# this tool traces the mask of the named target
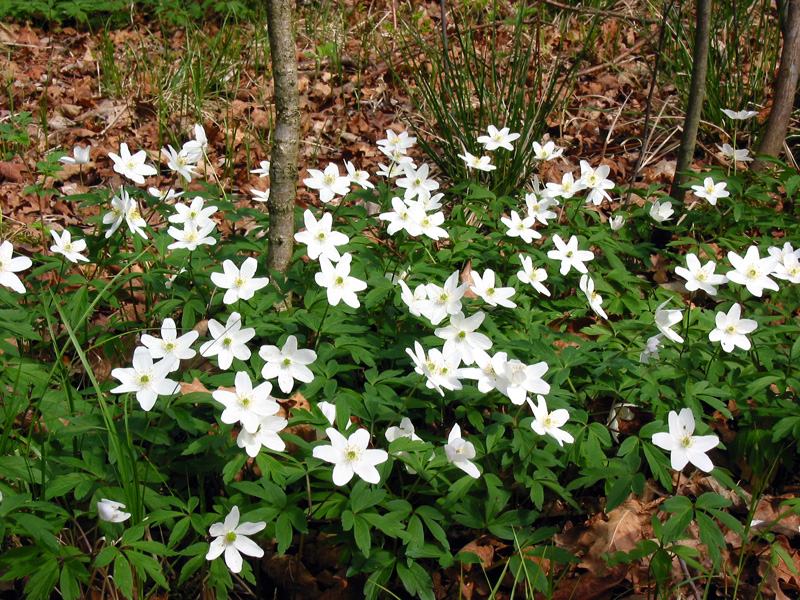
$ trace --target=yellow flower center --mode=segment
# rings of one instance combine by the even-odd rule
[[[345,459],[349,462],[358,462],[362,460],[363,456],[363,451],[361,447],[352,443],[348,443],[345,447],[344,452]]]

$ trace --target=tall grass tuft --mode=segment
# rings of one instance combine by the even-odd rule
[[[743,109],[756,110],[763,107],[764,93],[773,83],[781,47],[780,22],[769,0],[738,0],[734,2],[716,2],[712,4],[711,37],[703,119],[700,129],[700,137],[718,136],[718,126],[726,122],[721,109],[739,110]],[[665,82],[674,83],[683,112],[687,99],[693,58],[692,45],[694,20],[685,12],[693,6],[685,3],[683,8],[672,11],[666,26],[670,29],[663,57],[664,67],[662,74]],[[739,123],[745,133],[753,137],[757,135],[762,125],[757,118]]]
[[[441,38],[423,36],[416,27],[405,26],[399,50],[409,70],[393,70],[424,122],[411,124],[419,135],[421,147],[451,181],[469,179],[464,162],[458,155],[466,151],[478,156],[486,154],[476,138],[485,134],[488,126],[507,127],[521,135],[513,152],[498,151],[491,156],[497,170],[481,176],[497,195],[509,194],[529,179],[536,165],[532,143],[540,141],[547,128],[547,117],[564,109],[568,103],[578,68],[587,52],[593,46],[598,30],[598,15],[584,25],[579,47],[566,48],[567,28],[575,26],[575,20],[561,19],[558,47],[551,51],[546,44],[543,14],[535,7],[526,7],[520,4],[512,20],[504,22],[493,20],[486,33],[463,28],[458,24],[464,20],[456,16],[453,36],[448,33],[446,50]]]

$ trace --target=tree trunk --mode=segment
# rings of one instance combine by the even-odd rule
[[[697,0],[696,10],[697,14],[694,47],[693,64],[687,108],[678,156],[675,175],[670,192],[671,197],[682,202],[686,192],[685,188],[679,187],[688,179],[684,173],[691,169],[696,142],[696,137],[702,110],[709,52],[711,9],[711,0]]]
[[[771,156],[777,158],[782,148],[794,104],[800,68],[800,0],[788,0],[787,12],[783,30],[783,45],[773,102],[767,125],[757,153]],[[763,170],[766,162],[756,159],[751,167],[755,170]]]
[[[273,134],[270,173],[271,188],[267,205],[270,217],[268,241],[267,268],[283,272],[287,270],[293,252],[294,216],[298,170],[297,166],[300,131],[300,116],[295,39],[293,18],[294,0],[266,0],[269,39],[274,83],[274,99],[276,111],[276,119]]]

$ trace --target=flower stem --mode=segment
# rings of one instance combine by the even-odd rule
[[[403,412],[407,404],[418,388],[421,383],[425,378],[423,374],[419,379],[411,391],[404,400],[401,406],[395,414],[392,419],[386,427],[386,429],[392,426],[397,419]]]

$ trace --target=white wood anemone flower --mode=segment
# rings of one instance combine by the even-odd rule
[[[552,239],[557,249],[548,251],[547,257],[553,260],[557,260],[561,261],[560,270],[560,275],[565,275],[573,268],[582,273],[588,273],[588,270],[584,263],[594,259],[594,253],[588,250],[578,250],[578,238],[574,235],[566,242],[556,233]]]
[[[448,437],[448,441],[444,448],[447,460],[470,476],[476,479],[480,478],[480,472],[477,466],[470,461],[476,457],[476,452],[473,444],[464,440],[461,436],[460,426],[455,423]]]
[[[670,452],[670,459],[672,468],[678,471],[682,470],[688,463],[692,463],[695,467],[705,472],[710,472],[714,469],[713,461],[705,454],[719,444],[719,439],[716,435],[694,436],[695,420],[691,409],[685,408],[679,412],[670,411],[668,418],[669,432],[659,432],[654,434],[652,438],[653,444]]]
[[[773,255],[761,259],[758,246],[749,246],[743,257],[731,250],[727,255],[733,269],[725,274],[729,281],[745,286],[752,295],[761,297],[764,289],[779,291],[779,285],[770,278],[777,265],[778,261]]]
[[[368,483],[375,484],[380,483],[380,475],[375,466],[388,461],[388,453],[380,449],[368,449],[370,438],[369,431],[363,428],[357,430],[346,439],[336,428],[331,427],[326,429],[326,433],[331,442],[330,444],[316,446],[313,450],[313,457],[334,464],[332,479],[335,485],[342,486],[348,483],[355,474]]]
[[[664,306],[670,302],[670,298],[661,304],[655,311],[654,320],[657,327],[662,334],[670,340],[676,343],[683,343],[684,339],[676,332],[672,330],[673,326],[681,322],[683,309],[664,309]]]
[[[263,378],[269,380],[277,377],[279,387],[284,394],[289,394],[293,388],[295,380],[305,383],[310,383],[314,377],[313,373],[307,366],[315,361],[317,357],[316,351],[309,349],[298,349],[297,336],[289,335],[282,348],[272,345],[265,345],[260,348],[259,355],[265,362],[261,372]]]
[[[148,348],[151,356],[154,360],[165,359],[171,373],[180,367],[180,360],[193,359],[197,352],[190,346],[199,338],[199,333],[193,330],[179,336],[174,319],[168,317],[164,319],[161,329],[161,340],[149,334],[142,334],[141,339],[142,345]]]
[[[320,256],[324,256],[332,262],[338,262],[341,256],[337,246],[347,244],[350,240],[346,234],[332,230],[332,213],[324,213],[318,221],[307,208],[303,214],[305,229],[293,235],[296,241],[307,246],[307,255],[312,260],[317,260]]]
[[[252,354],[247,344],[255,335],[255,328],[242,328],[241,314],[234,312],[229,315],[225,326],[214,319],[209,319],[208,326],[212,339],[204,343],[200,348],[199,352],[201,356],[206,357],[217,356],[219,368],[225,370],[231,367],[234,357],[243,360],[248,360]]]
[[[268,285],[269,281],[268,277],[255,277],[257,269],[257,260],[252,257],[246,257],[240,269],[230,260],[225,260],[222,265],[223,273],[217,272],[211,273],[211,281],[219,288],[226,290],[222,302],[227,305],[240,300],[250,300],[257,291]]]
[[[712,261],[708,261],[705,265],[701,265],[699,258],[693,253],[686,254],[686,268],[679,266],[675,268],[675,273],[686,280],[685,288],[690,291],[702,290],[710,295],[716,295],[717,291],[716,286],[727,283],[728,279],[725,275],[715,274],[716,263]]]
[[[321,202],[327,203],[334,199],[335,196],[345,196],[350,192],[351,179],[347,176],[342,176],[337,165],[331,162],[323,171],[315,169],[308,169],[309,177],[303,180],[307,188],[318,190]]]
[[[356,293],[366,289],[367,283],[350,275],[352,257],[350,253],[344,253],[335,265],[324,254],[319,257],[320,272],[315,274],[315,282],[326,289],[327,299],[331,306],[336,306],[341,301],[353,308],[359,308],[360,302]]]
[[[131,392],[135,392],[137,400],[143,410],[148,411],[152,409],[159,395],[172,395],[178,392],[179,386],[175,381],[166,378],[169,373],[170,365],[168,361],[162,360],[154,364],[149,350],[145,347],[140,346],[135,349],[131,368],[123,368],[119,367],[112,370],[111,376],[119,380],[121,384],[110,391],[115,394],[121,394]]]
[[[99,501],[98,501],[96,506],[99,518],[104,521],[114,523],[121,523],[131,517],[131,513],[124,512],[122,509],[126,508],[125,504],[103,498]]]
[[[55,243],[49,247],[51,252],[61,254],[68,260],[74,263],[80,261],[87,262],[90,260],[80,253],[86,250],[86,244],[85,240],[71,240],[71,233],[67,230],[62,231],[60,236],[56,230],[50,230]]]
[[[144,163],[147,158],[147,154],[143,149],[132,155],[127,145],[124,141],[120,146],[120,151],[119,155],[110,151],[108,155],[114,163],[113,167],[114,171],[141,185],[145,184],[145,177],[156,175],[158,171],[153,167]]]
[[[531,424],[531,428],[539,435],[549,435],[555,439],[561,447],[565,443],[571,443],[575,440],[572,435],[561,429],[569,419],[569,412],[565,409],[557,409],[551,412],[548,410],[545,398],[541,395],[537,395],[538,404],[534,404],[528,397],[527,401],[534,415],[535,419]]]
[[[216,538],[210,543],[209,551],[206,556],[206,560],[214,560],[224,553],[224,560],[231,572],[237,573],[241,572],[243,561],[241,554],[261,558],[264,554],[264,550],[246,536],[258,533],[266,527],[266,522],[249,522],[239,523],[240,516],[238,507],[234,506],[223,522],[211,525],[208,533]]]
[[[26,289],[18,275],[16,273],[32,266],[32,260],[26,256],[22,256],[12,257],[14,249],[12,243],[7,240],[0,243],[0,285],[19,293],[25,293]]]
[[[488,125],[488,136],[478,136],[477,141],[483,145],[487,151],[491,151],[502,148],[513,152],[513,145],[510,143],[519,139],[521,135],[518,133],[510,133],[510,130],[507,126],[499,130],[493,125]]]
[[[730,353],[736,347],[746,350],[751,349],[751,342],[745,335],[752,332],[757,328],[757,321],[750,319],[741,319],[741,306],[738,304],[733,304],[727,313],[720,311],[716,313],[715,318],[716,328],[709,333],[709,340],[712,342],[720,342],[723,350]]]

